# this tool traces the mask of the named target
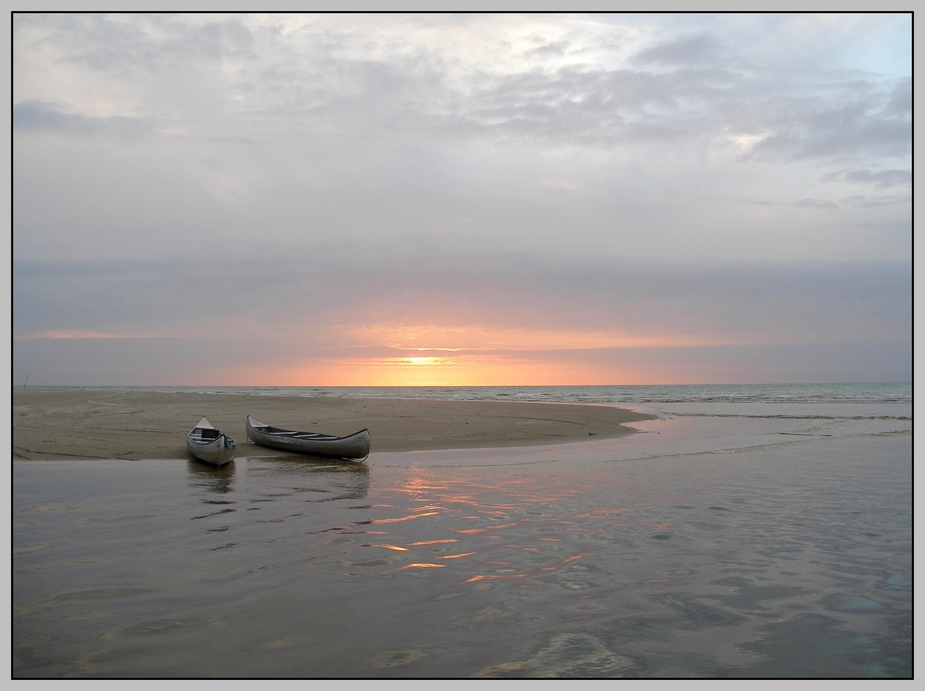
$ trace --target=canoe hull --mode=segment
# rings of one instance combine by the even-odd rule
[[[197,426],[191,430],[187,437],[187,448],[191,455],[201,461],[217,466],[223,466],[233,460],[236,450],[236,443],[233,439],[217,430],[203,417]]]
[[[362,462],[368,457],[370,449],[370,437],[368,429],[364,429],[351,435],[340,437],[324,434],[282,429],[263,424],[247,415],[246,429],[248,439],[262,446],[299,454]]]

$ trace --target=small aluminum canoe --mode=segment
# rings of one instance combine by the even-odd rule
[[[187,439],[187,447],[190,453],[197,459],[216,466],[223,466],[234,458],[236,447],[235,441],[215,428],[206,418],[202,417],[196,427],[189,432]]]
[[[248,439],[262,446],[296,453],[362,462],[368,457],[370,449],[370,437],[368,428],[344,437],[320,433],[297,431],[274,427],[260,422],[248,415],[246,421],[246,430]]]

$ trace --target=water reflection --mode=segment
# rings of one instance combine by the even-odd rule
[[[321,472],[336,472],[368,476],[370,469],[367,464],[337,459],[308,459],[295,455],[288,455],[284,456],[264,456],[246,459],[250,468],[259,469],[261,465],[270,468],[276,473],[287,474],[309,474]]]
[[[361,499],[366,497],[370,484],[369,466],[345,461],[312,461],[308,462],[287,457],[262,457],[255,459],[247,459],[247,471],[248,479],[275,489],[290,492],[311,492],[319,495],[314,501],[328,501],[340,499]]]
[[[209,466],[197,461],[190,460],[188,464],[188,473],[190,485],[194,487],[201,487],[216,493],[222,494],[233,491],[235,468],[235,462],[232,461],[220,467]]]
[[[401,484],[378,492],[392,500],[381,508],[371,525],[380,540],[365,545],[366,550],[387,550],[391,555],[382,563],[383,574],[445,572],[450,580],[444,583],[445,595],[455,591],[458,596],[474,587],[488,587],[489,583],[510,582],[535,583],[554,574],[567,571],[590,555],[588,548],[565,539],[574,528],[572,514],[587,512],[587,507],[575,501],[575,497],[590,489],[594,480],[552,483],[547,476],[528,471],[460,465],[456,467],[409,468]],[[355,553],[358,560],[368,557],[368,551]]]
[[[702,454],[626,463],[565,461],[541,465],[427,464],[415,455],[368,466],[305,461],[292,457],[239,458],[227,469],[171,462],[18,462],[14,463],[13,674],[22,677],[397,677],[543,677],[890,676],[911,671],[911,530],[910,507],[908,438],[878,436],[767,447],[736,454]]]

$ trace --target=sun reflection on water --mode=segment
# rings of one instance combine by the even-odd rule
[[[437,515],[440,512],[433,511],[429,511],[431,512],[417,513],[406,516],[391,518],[380,518],[372,521],[373,524],[384,524],[397,523],[415,520],[416,519]]]
[[[446,565],[437,564],[429,563],[412,563],[401,567],[400,571],[401,570],[406,569],[439,569],[446,568]]]
[[[493,485],[494,469],[490,466],[454,468],[442,465],[435,468],[415,468],[404,477],[402,484],[387,490],[403,498],[386,504],[402,514],[374,520],[386,539],[368,546],[387,550],[393,554],[385,573],[444,573],[459,578],[443,586],[451,589],[466,585],[497,583],[519,583],[518,587],[548,587],[546,579],[558,572],[566,573],[577,563],[594,554],[585,543],[579,551],[570,546],[577,516],[595,513],[573,498],[584,490],[573,483],[564,485],[540,474],[525,473],[522,478],[511,479],[506,473],[503,485]],[[602,507],[597,518],[610,525],[625,509],[617,507]],[[569,513],[572,506],[582,506],[575,514]],[[447,548],[451,545],[458,545],[451,554]]]
[[[519,579],[528,577],[529,574],[525,573],[519,573],[515,574],[482,574],[471,577],[463,581],[463,583],[473,583],[483,581],[504,580]]]
[[[454,543],[459,541],[456,539],[436,539],[432,540],[420,541],[409,543],[411,547],[412,546],[424,546],[441,544]]]

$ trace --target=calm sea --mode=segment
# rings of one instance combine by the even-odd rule
[[[621,405],[626,404],[724,402],[823,403],[912,403],[912,383],[870,383],[852,384],[831,384],[678,385],[616,386],[607,385],[592,386],[455,387],[187,387],[59,387],[64,388],[87,388],[228,394],[310,397],[418,398],[446,400],[517,400],[533,402],[553,402]]]
[[[13,461],[12,677],[25,678],[912,678],[912,387],[908,384],[853,385],[404,388],[156,388],[264,395],[412,397],[596,403],[654,411],[659,419],[634,424],[637,435],[542,447],[374,454],[364,466],[281,457],[239,458],[219,471],[193,461]]]

